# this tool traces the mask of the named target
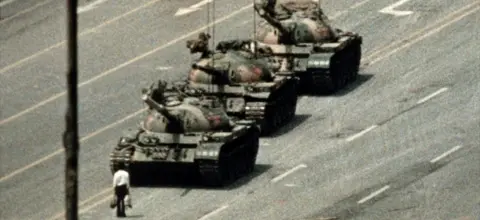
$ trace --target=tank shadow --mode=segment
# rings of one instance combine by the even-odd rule
[[[300,96],[309,96],[313,97],[332,96],[337,96],[335,97],[347,95],[349,93],[362,85],[371,79],[375,75],[371,74],[367,74],[363,73],[358,75],[356,81],[352,82],[348,84],[343,88],[333,93],[318,92],[302,91],[301,91],[297,94]]]
[[[136,214],[134,215],[128,215],[125,217],[122,218],[142,218],[145,216],[140,214]]]
[[[336,96],[342,96],[346,95],[352,91],[359,87],[371,79],[375,75],[371,74],[360,74],[357,76],[357,80],[345,86],[345,87],[333,94],[331,95]]]
[[[194,167],[173,173],[174,172],[160,171],[155,173],[155,175],[145,175],[139,176],[134,179],[137,181],[131,181],[132,188],[185,188],[187,191],[181,195],[187,194],[189,190],[196,189],[221,190],[230,190],[238,188],[271,169],[272,165],[264,164],[257,164],[254,169],[251,173],[238,179],[231,183],[223,187],[209,187],[202,183],[199,173],[191,170],[196,168]]]
[[[353,218],[362,215],[365,209],[373,205],[377,202],[403,189],[417,181],[435,172],[450,163],[452,161],[445,161],[444,163],[432,164],[429,162],[421,162],[413,165],[405,169],[398,174],[388,179],[384,182],[376,184],[337,202],[331,206],[314,213],[301,219],[310,220],[325,218],[339,220],[344,220]],[[381,194],[363,203],[359,204],[357,202],[372,193],[386,186],[387,184],[389,188]],[[413,207],[407,207],[403,209],[415,208]]]
[[[298,114],[288,123],[279,128],[274,132],[266,137],[270,137],[272,138],[281,136],[289,132],[300,125],[301,124],[309,118],[312,116],[309,114]]]

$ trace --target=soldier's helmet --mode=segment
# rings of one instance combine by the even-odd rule
[[[269,8],[273,9],[275,7],[276,1],[277,0],[255,0],[255,4],[258,5],[263,6],[261,7]]]
[[[265,5],[269,8],[274,8],[276,3],[276,0],[266,0],[267,4]]]

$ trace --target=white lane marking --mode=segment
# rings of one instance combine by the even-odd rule
[[[253,19],[249,19],[249,20],[244,21],[240,24],[243,25],[247,24],[253,21]]]
[[[46,156],[27,165],[8,174],[0,178],[0,183],[13,177],[37,165],[42,163],[63,152],[64,152],[64,148],[61,148],[57,150]],[[115,126],[124,122],[131,118],[132,118],[145,111],[148,108],[143,108],[131,114],[126,117],[119,120],[102,128],[91,133],[85,136],[80,139],[80,142],[83,142]]]
[[[0,2],[0,8],[5,6],[16,1],[17,0],[7,0]]]
[[[270,143],[267,141],[262,141],[261,139],[260,144],[262,146],[270,146]]]
[[[77,8],[77,14],[81,14],[81,13],[89,11],[97,7],[101,4],[107,1],[108,0],[97,0],[87,5],[83,6]]]
[[[161,66],[157,67],[154,69],[158,70],[162,71],[172,69],[172,67],[170,66]]]
[[[198,219],[199,220],[204,220],[210,218],[210,217],[219,213],[230,206],[226,205],[223,205],[225,206],[220,207],[213,211],[209,213]]]
[[[377,196],[390,188],[390,187],[391,186],[387,185],[378,190],[372,193],[366,197],[365,197],[357,202],[359,204],[365,203],[367,201],[375,197],[376,196]]]
[[[205,5],[213,1],[214,0],[203,0],[195,4],[190,6],[187,8],[179,8],[175,14],[174,16],[180,16],[188,14],[201,9],[201,6]]]
[[[77,214],[82,214],[88,211],[94,207],[95,207],[102,203],[112,199],[113,197],[114,196],[110,195],[106,197],[105,197],[102,199],[86,207],[82,208],[78,211],[79,213]],[[52,220],[55,219],[57,219],[63,216],[59,216],[55,218],[52,218]]]
[[[396,41],[380,48],[374,49],[372,53],[362,59],[362,63],[366,64],[371,65],[385,59],[401,50],[405,49],[434,34],[442,30],[446,27],[455,23],[479,9],[474,7],[479,5],[479,1],[476,1],[468,5],[457,10],[438,20],[434,23],[429,25],[428,26],[416,31],[407,37]],[[467,10],[474,8],[468,12]]]
[[[397,2],[384,8],[378,11],[381,13],[388,14],[390,14],[396,16],[404,16],[409,15],[413,13],[413,11],[400,11],[393,9],[409,1],[411,0],[401,0]]]
[[[83,213],[94,207],[92,205],[87,207],[83,207],[84,205],[93,200],[101,196],[103,196],[112,193],[111,188],[109,187],[98,193],[83,201],[78,204],[79,211],[79,215]],[[55,220],[60,218],[65,215],[65,211],[61,211],[63,212],[59,212],[56,214],[51,218],[48,219],[50,220]],[[112,195],[108,195],[108,196],[102,198],[101,200],[94,203],[96,205],[101,204],[99,203],[104,202],[112,197]]]
[[[271,180],[271,182],[275,183],[276,182],[277,182],[296,171],[300,169],[306,168],[308,166],[304,164],[300,164],[293,168],[278,176]]]
[[[449,150],[445,152],[439,156],[431,160],[430,163],[435,163],[440,160],[455,152],[456,151],[457,151],[463,147],[459,145],[457,146],[456,146]]]
[[[448,90],[448,88],[444,87],[431,94],[421,99],[417,102],[417,106],[419,104],[421,104],[425,102],[442,93]]]
[[[328,183],[334,186],[338,184],[339,182],[343,182],[348,181],[361,175],[365,175],[370,172],[373,172],[380,167],[381,167],[391,162],[407,155],[413,152],[414,152],[415,148],[409,148],[409,149],[399,153],[387,158],[383,158],[378,162],[373,163],[375,164],[370,164],[366,166],[362,169],[358,171],[345,175],[338,179],[334,180],[330,183]],[[328,188],[330,188],[330,185],[329,186]]]
[[[41,2],[31,7],[21,11],[17,13],[2,20],[0,20],[0,24],[1,24],[13,19],[14,18],[26,13],[30,12],[39,7],[49,3],[53,1],[54,0],[47,0],[42,2]]]
[[[378,125],[373,125],[369,127],[351,136],[346,139],[347,142],[350,142],[362,136],[372,130],[378,127]]]
[[[170,41],[136,57],[97,75],[94,77],[79,84],[78,87],[80,88],[93,82],[129,65],[138,61],[155,53],[179,42],[211,26],[225,21],[235,16],[252,7],[252,3],[248,5],[243,7],[209,24],[188,33],[178,37]],[[14,115],[0,121],[0,125],[7,123],[28,113],[61,97],[66,94],[66,90],[65,92],[58,93],[45,100],[42,101]]]
[[[354,9],[359,7],[369,2],[371,0],[365,0],[358,2],[351,6],[350,9]]]
[[[350,7],[346,10],[344,10],[340,11],[329,17],[329,20],[333,20],[337,18],[342,15],[346,14],[347,13],[351,10],[355,9],[367,3],[372,0],[364,0],[359,2],[358,2]]]
[[[285,184],[286,187],[295,187],[298,185],[294,184]]]
[[[94,33],[100,29],[101,28],[121,19],[140,10],[148,7],[162,0],[153,0],[151,1],[146,3],[123,14],[113,18],[100,24],[97,26],[86,30],[78,34],[79,37],[85,35],[89,34]],[[58,48],[62,46],[67,42],[65,40],[35,53],[29,56],[15,62],[14,63],[0,69],[0,74],[3,74],[9,70],[17,67],[28,61],[33,59],[37,57],[54,49]]]

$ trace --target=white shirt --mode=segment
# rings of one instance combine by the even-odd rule
[[[113,185],[114,187],[117,186],[125,185],[129,186],[129,173],[124,170],[119,170],[114,173],[113,181]]]

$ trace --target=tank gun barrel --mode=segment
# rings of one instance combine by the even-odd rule
[[[220,41],[217,45],[216,50],[220,51],[223,53],[224,53],[229,50],[242,50],[246,44],[247,45],[248,45],[253,41],[249,39],[238,39],[236,40],[230,40]]]
[[[227,76],[227,71],[223,70],[220,70],[210,66],[201,66],[194,63],[191,68],[200,70],[210,75],[216,76],[226,80],[229,79],[225,76]]]
[[[165,117],[170,123],[174,123],[179,124],[181,123],[177,120],[177,118],[170,114],[166,108],[165,107],[165,106],[158,103],[149,96],[149,94],[145,93],[142,95],[142,99],[150,108],[154,109]]]

